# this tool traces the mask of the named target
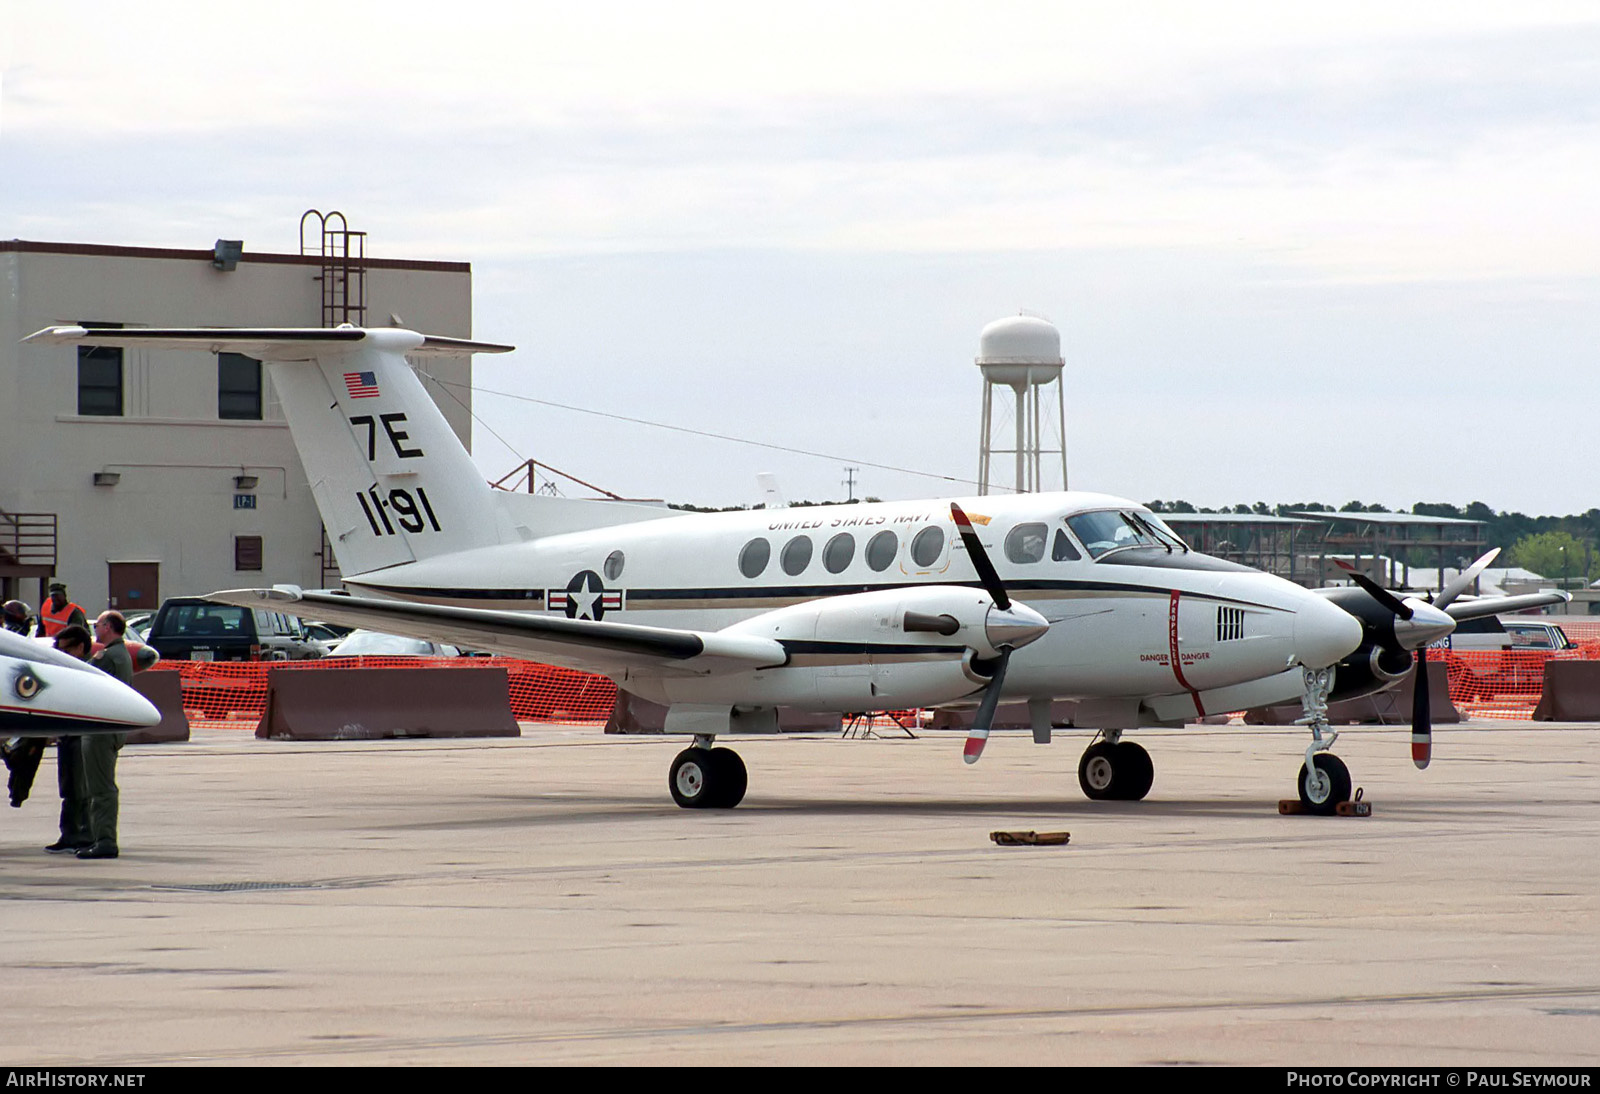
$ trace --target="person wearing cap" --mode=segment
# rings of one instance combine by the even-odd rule
[[[80,747],[82,789],[87,800],[89,844],[75,851],[78,859],[118,858],[119,852],[117,830],[119,795],[115,780],[117,754],[126,741],[126,734],[99,733],[82,737]],[[98,617],[94,625],[95,639],[103,648],[91,658],[90,664],[132,687],[134,670],[132,658],[124,642],[125,620],[120,612],[108,610]]]
[[[64,583],[56,582],[49,585],[49,598],[40,606],[39,623],[43,636],[53,638],[64,628],[70,625],[89,626],[86,613],[82,607],[70,601],[67,596],[67,588]]]
[[[36,623],[27,604],[18,600],[8,600],[3,607],[3,625],[5,629],[24,636],[32,636]]]
[[[67,735],[57,739],[57,760],[58,788],[61,800],[60,839],[45,848],[46,853],[74,855],[93,844],[89,820],[89,800],[84,780],[83,749],[85,736]],[[80,660],[89,661],[92,644],[91,636],[85,628],[74,625],[63,629],[54,640],[54,647]]]

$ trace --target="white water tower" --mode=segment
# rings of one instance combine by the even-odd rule
[[[982,330],[976,363],[983,373],[984,383],[979,476],[979,494],[989,494],[993,485],[1004,489],[1004,483],[994,481],[993,473],[1004,474],[1005,459],[997,470],[993,457],[1014,456],[1014,487],[1017,492],[1036,492],[1048,489],[1067,489],[1067,476],[1062,378],[1063,366],[1058,328],[1042,318],[1020,314],[992,322]],[[1007,408],[1003,395],[1000,408],[995,405],[995,386],[1009,387],[1014,395],[1014,448],[996,447],[995,418]],[[1046,387],[1055,384],[1054,438],[1047,443],[1040,428],[1049,414],[1044,408]],[[1059,485],[1053,479],[1058,460],[1060,471]],[[1003,420],[999,443],[1005,444]]]

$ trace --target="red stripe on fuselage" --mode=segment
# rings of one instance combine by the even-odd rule
[[[1171,591],[1169,603],[1169,655],[1172,668],[1177,684],[1191,694],[1198,716],[1203,718],[1206,714],[1198,691],[1187,682],[1182,671],[1179,646],[1179,615],[1180,591],[1175,589]]]

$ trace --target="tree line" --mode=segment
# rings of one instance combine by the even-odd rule
[[[1479,500],[1462,507],[1446,502],[1417,502],[1406,513],[1481,522],[1486,546],[1503,548],[1496,566],[1520,566],[1549,578],[1589,584],[1600,568],[1600,507],[1568,516],[1532,516],[1516,511],[1499,512]],[[1182,500],[1170,501],[1155,500],[1146,504],[1155,512],[1186,513],[1225,513],[1288,516],[1301,512],[1378,513],[1393,512],[1386,506],[1353,500],[1337,507],[1321,502],[1299,502],[1270,505],[1260,502],[1218,508],[1198,507]],[[1405,561],[1426,565],[1431,559],[1419,558]]]

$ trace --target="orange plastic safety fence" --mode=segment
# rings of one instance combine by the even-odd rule
[[[1550,660],[1600,660],[1600,641],[1587,641],[1574,649],[1562,651],[1534,650],[1446,651],[1430,653],[1430,659],[1446,664],[1452,703],[1467,718],[1529,719],[1541,698],[1545,664]]]
[[[434,668],[505,668],[508,673],[511,711],[518,721],[604,723],[611,714],[616,694],[615,683],[604,677],[512,658],[432,658],[366,656],[293,662],[215,662],[172,660],[159,663],[153,671],[177,671],[181,677],[185,710],[199,719],[256,723],[264,709],[269,672],[368,667],[427,671]]]

